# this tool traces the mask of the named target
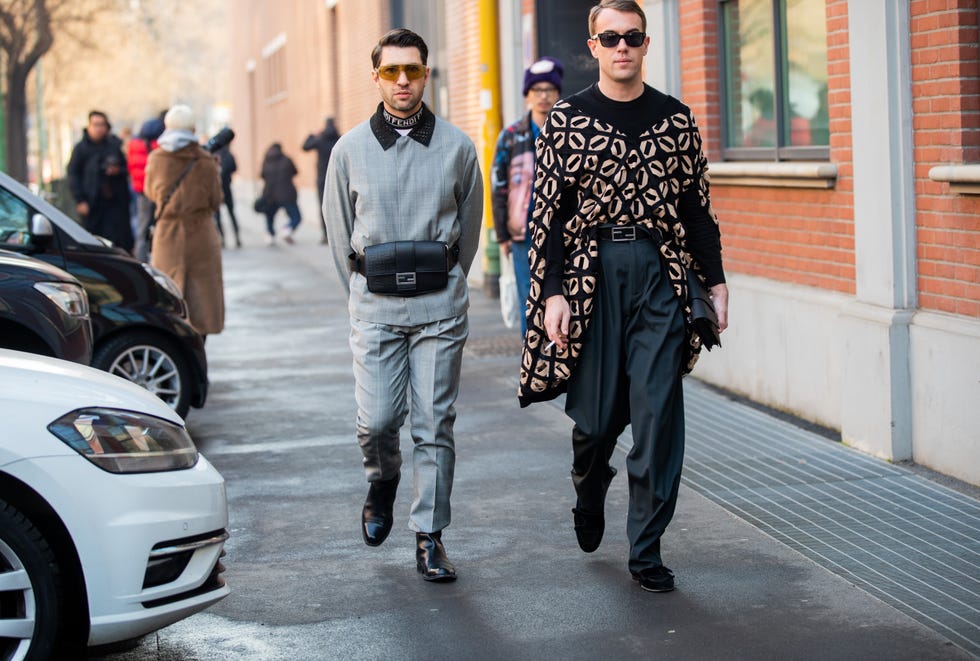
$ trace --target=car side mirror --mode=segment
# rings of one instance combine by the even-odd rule
[[[31,219],[31,234],[35,240],[40,239],[44,239],[52,237],[54,234],[52,223],[47,217],[40,213],[35,213]]]

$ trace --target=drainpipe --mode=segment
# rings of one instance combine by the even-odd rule
[[[485,248],[483,257],[484,291],[489,297],[499,298],[499,277],[500,273],[499,248],[493,229],[490,178],[496,140],[501,129],[500,108],[500,94],[498,10],[496,0],[479,0],[480,108],[483,114],[482,131],[477,147],[484,176],[484,226]]]
[[[389,5],[389,18],[391,29],[393,29],[405,27],[404,22],[404,0],[390,0]]]

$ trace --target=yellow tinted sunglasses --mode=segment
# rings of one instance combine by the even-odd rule
[[[404,72],[409,80],[417,80],[423,78],[426,72],[426,67],[421,64],[406,64],[402,65],[386,65],[376,69],[378,76],[383,79],[389,81],[397,81],[400,76],[401,72]]]

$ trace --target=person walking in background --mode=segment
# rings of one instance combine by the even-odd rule
[[[497,143],[492,168],[492,213],[497,240],[503,253],[511,255],[517,288],[521,334],[526,332],[525,305],[530,289],[530,271],[528,261],[529,236],[527,231],[529,218],[534,209],[533,197],[535,142],[548,115],[561,93],[563,66],[558,59],[543,57],[531,65],[524,73],[523,92],[527,110],[526,115],[501,131]]]
[[[633,446],[626,459],[630,495],[627,522],[630,573],[644,591],[661,592],[674,589],[674,574],[662,564],[660,540],[675,510],[684,452],[684,413],[681,377],[692,368],[702,344],[690,321],[686,274],[692,267],[705,282],[717,312],[719,331],[727,327],[728,293],[722,264],[719,228],[710,208],[707,166],[698,129],[689,107],[643,83],[643,62],[649,45],[644,11],[633,0],[603,0],[590,11],[588,46],[599,67],[599,82],[556,103],[537,142],[536,206],[532,221],[530,260],[533,282],[522,362],[519,396],[521,405],[551,399],[566,389],[565,411],[572,420],[573,480],[577,498],[572,517],[579,546],[584,552],[596,551],[604,534],[604,497],[616,472],[609,464],[619,435],[632,423]]]
[[[130,219],[130,195],[127,166],[120,139],[111,133],[111,126],[105,113],[94,109],[88,116],[88,125],[83,131],[83,137],[74,147],[66,170],[69,188],[76,204],[76,210],[85,228],[94,234],[104,237],[117,246],[131,252],[135,244]]]
[[[294,242],[293,235],[301,220],[300,211],[297,202],[297,190],[292,180],[298,172],[293,161],[283,153],[281,143],[273,143],[266,152],[261,169],[261,176],[264,182],[262,197],[265,203],[264,213],[267,219],[268,245],[274,245],[276,236],[274,218],[280,208],[284,208],[289,219],[289,223],[284,234],[284,240],[290,244]]]
[[[400,28],[385,34],[372,51],[372,77],[382,99],[374,115],[338,140],[327,170],[323,207],[331,249],[343,285],[348,292],[357,411],[356,431],[369,488],[361,519],[363,540],[371,547],[384,543],[393,525],[393,506],[401,473],[400,430],[408,414],[411,393],[411,436],[413,440],[414,492],[408,528],[416,532],[416,566],[425,581],[455,581],[456,571],[445,551],[441,531],[451,523],[450,501],[455,467],[454,421],[463,347],[468,334],[468,294],[466,275],[476,254],[482,224],[482,177],[473,143],[462,131],[433,114],[421,100],[431,71],[426,65],[428,49],[420,35]],[[372,274],[384,271],[391,276],[376,281]]]
[[[150,226],[154,213],[154,205],[144,193],[145,185],[145,173],[146,165],[150,152],[157,148],[157,140],[164,130],[164,124],[161,118],[152,118],[143,123],[136,137],[130,140],[127,147],[127,158],[129,171],[133,189],[136,194],[137,216],[134,255],[143,262],[149,261],[149,254],[150,244],[148,240]]]
[[[317,134],[310,134],[306,139],[302,147],[304,151],[316,150],[317,154],[317,177],[318,201],[322,208],[325,176],[332,150],[340,136],[332,117],[326,117],[324,130]],[[321,208],[320,217],[323,235],[320,243],[328,243],[328,236],[324,216]]]
[[[129,207],[130,229],[134,237],[134,247],[133,252],[135,255],[135,242],[138,223],[137,216],[137,195],[134,188],[131,174],[127,179],[129,191]],[[124,126],[119,132],[120,147],[127,160],[127,174],[129,174],[129,145],[133,138],[133,129],[129,126]]]
[[[234,201],[231,188],[231,177],[237,170],[237,163],[227,144],[217,151],[220,169],[220,175],[224,204],[227,209],[234,234],[236,248],[240,248],[241,244],[239,228],[234,210]],[[224,232],[220,221],[220,208],[215,217],[217,226],[222,240],[224,245]]]
[[[187,105],[175,105],[166,114],[164,120],[166,129],[158,140],[159,148],[150,153],[146,169],[145,194],[157,207],[157,216],[153,236],[152,265],[167,274],[181,290],[187,303],[190,321],[196,330],[204,336],[223,331],[225,312],[220,238],[214,222],[214,215],[221,205],[221,189],[218,164],[213,156],[200,146],[194,133],[195,116]]]

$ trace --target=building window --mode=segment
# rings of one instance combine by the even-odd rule
[[[286,81],[286,35],[281,33],[264,47],[262,51],[265,83],[265,94],[267,103],[272,103],[285,98],[287,90]]]
[[[758,160],[829,159],[826,11],[826,0],[720,0],[721,14],[725,158],[729,160]]]

